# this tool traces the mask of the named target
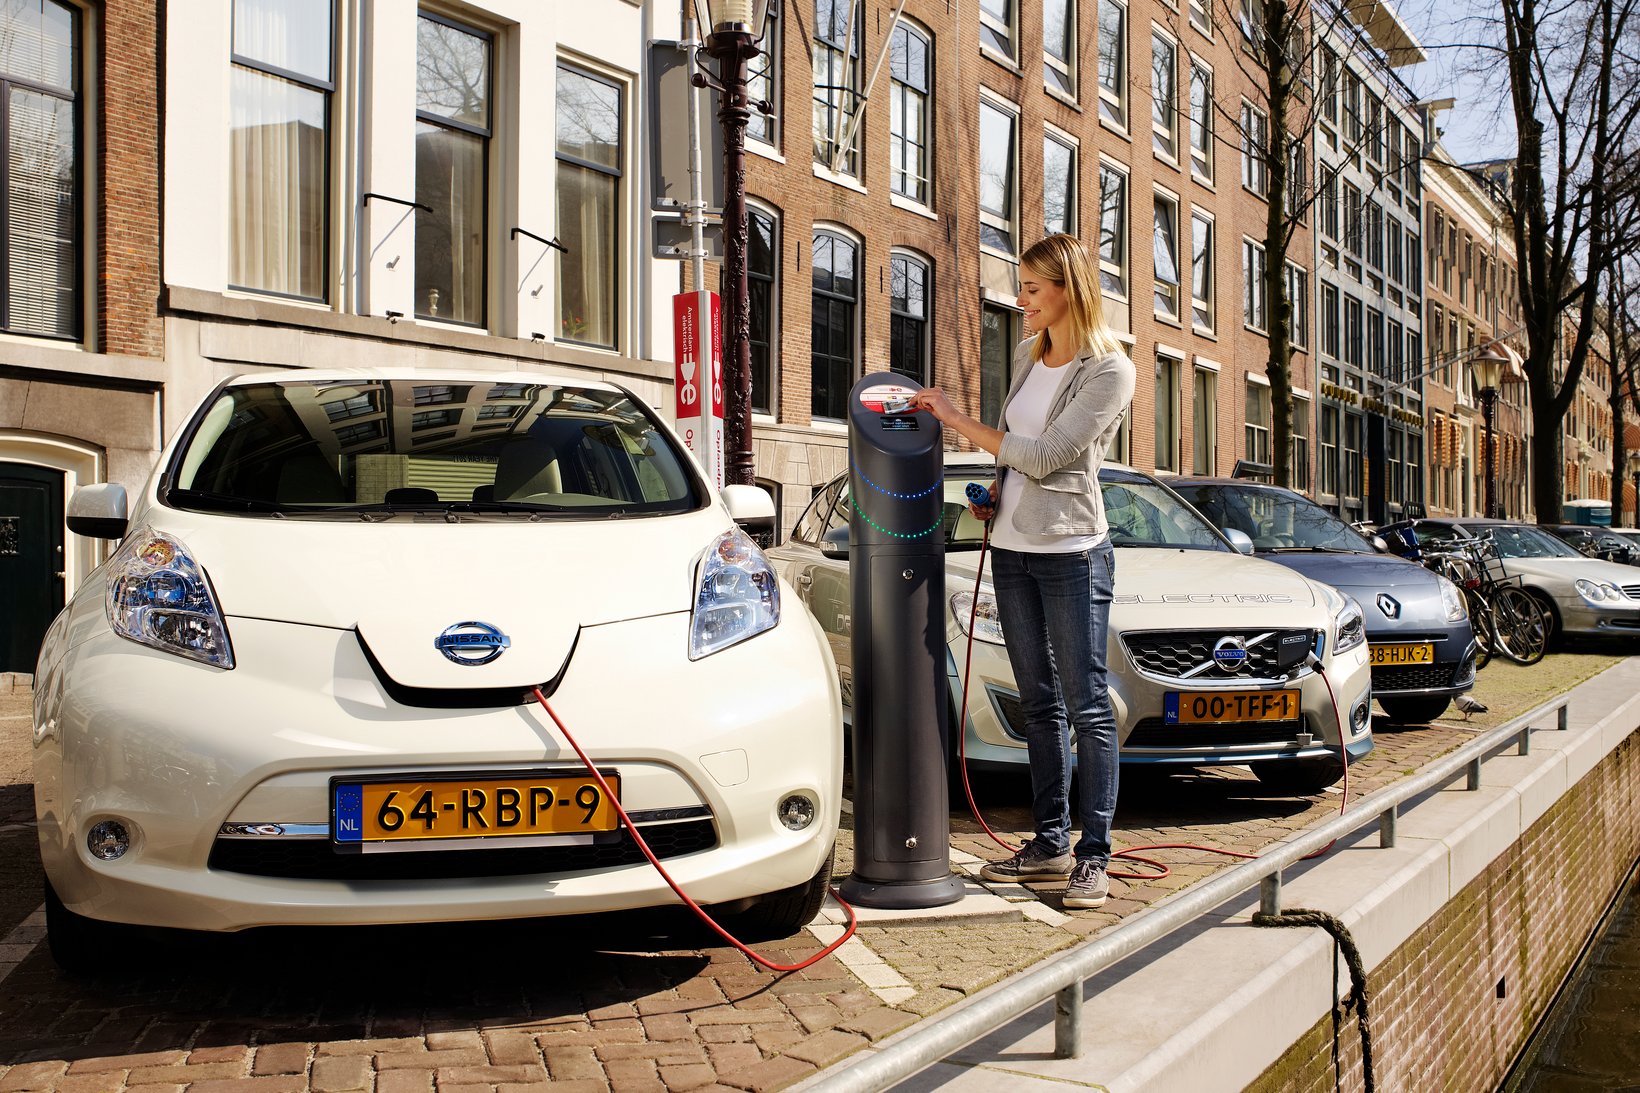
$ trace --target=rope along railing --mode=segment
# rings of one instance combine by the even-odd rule
[[[1513,745],[1518,755],[1528,755],[1534,723],[1556,712],[1558,731],[1568,728],[1567,698],[1562,695],[1489,731],[1425,767],[1421,772],[1364,798],[1344,814],[1270,847],[1255,859],[1242,862],[1123,921],[1116,929],[1061,953],[1037,967],[948,1008],[873,1053],[849,1058],[846,1068],[807,1087],[808,1093],[873,1093],[914,1074],[1052,998],[1055,1004],[1055,1057],[1070,1058],[1078,1056],[1085,980],[1256,886],[1260,893],[1259,915],[1281,916],[1281,872],[1334,841],[1377,823],[1380,847],[1394,847],[1399,809],[1406,802],[1465,774],[1467,790],[1479,790],[1483,761]]]

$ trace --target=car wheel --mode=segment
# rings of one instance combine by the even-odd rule
[[[45,906],[48,947],[55,962],[65,971],[86,975],[119,971],[129,966],[134,953],[141,949],[136,943],[136,928],[124,924],[110,923],[83,916],[68,910],[46,878],[45,885]]]
[[[1537,591],[1528,589],[1528,593],[1538,604],[1542,611],[1546,623],[1545,642],[1552,641],[1558,637],[1563,637],[1561,630],[1561,621],[1552,598]]]
[[[760,897],[752,907],[734,915],[730,929],[743,939],[771,939],[789,937],[808,925],[818,914],[828,892],[835,860],[834,847],[816,874],[806,882]]]
[[[1435,697],[1379,697],[1379,703],[1391,722],[1397,724],[1426,724],[1440,716],[1447,709],[1450,699],[1444,696]]]
[[[1339,759],[1328,758],[1260,762],[1251,764],[1254,773],[1263,787],[1277,794],[1291,796],[1308,796],[1316,794],[1337,783],[1344,775],[1344,765]]]

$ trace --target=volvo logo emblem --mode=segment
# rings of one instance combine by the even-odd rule
[[[447,627],[435,640],[435,647],[450,661],[465,666],[479,666],[494,660],[510,647],[510,638],[491,625],[476,621],[465,621]]]
[[[1228,674],[1240,671],[1247,664],[1248,654],[1244,639],[1238,636],[1227,636],[1218,640],[1212,651],[1213,661],[1220,670]]]
[[[1401,606],[1399,602],[1387,594],[1381,593],[1376,596],[1377,606],[1387,618],[1398,619],[1401,612]]]

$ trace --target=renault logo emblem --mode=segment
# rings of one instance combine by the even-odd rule
[[[1398,619],[1401,612],[1401,606],[1399,602],[1387,594],[1381,593],[1376,596],[1377,606],[1388,619]]]
[[[1240,671],[1247,664],[1248,656],[1245,640],[1238,636],[1224,636],[1215,644],[1212,653],[1213,661],[1220,670],[1228,674]]]
[[[467,621],[450,625],[435,640],[435,647],[450,661],[465,666],[479,666],[494,660],[510,647],[510,639],[498,629],[486,623],[475,621]]]

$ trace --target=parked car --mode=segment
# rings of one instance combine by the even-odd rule
[[[1120,732],[1122,762],[1161,768],[1245,764],[1273,791],[1300,794],[1317,792],[1342,777],[1341,743],[1353,759],[1371,750],[1370,679],[1362,608],[1349,596],[1280,566],[1246,556],[1157,479],[1129,468],[1106,465],[1100,479],[1116,557],[1116,584],[1109,631],[1108,684]],[[984,528],[968,510],[963,487],[995,478],[995,468],[984,455],[949,454],[944,477],[948,657],[946,663],[953,718],[960,702],[971,615],[974,644],[965,750],[972,769],[1022,771],[1027,769],[1019,699],[992,590],[982,579],[973,605]],[[788,540],[768,553],[778,569],[805,599],[831,640],[846,712],[851,700],[852,607],[849,588],[849,493],[846,475],[820,489]]]
[[[1568,524],[1538,525],[1585,556],[1627,565],[1640,565],[1640,544],[1632,543],[1624,537],[1606,528]]]
[[[90,486],[70,500],[70,528],[121,542],[50,627],[39,661],[34,713],[34,779],[50,948],[63,965],[89,968],[121,953],[129,924],[221,932],[268,924],[373,924],[582,914],[677,902],[616,818],[611,804],[531,694],[539,686],[673,875],[698,900],[767,930],[796,930],[824,898],[841,799],[842,721],[827,640],[736,522],[773,517],[767,494],[747,486],[714,492],[672,432],[630,392],[609,383],[475,372],[308,373],[235,379],[212,391],[161,455],[155,474],[130,504],[119,485]]]
[[[1476,644],[1463,595],[1451,581],[1407,559],[1385,553],[1349,525],[1299,493],[1279,487],[1226,478],[1189,477],[1170,479],[1168,484],[1221,530],[1238,530],[1250,537],[1254,553],[1349,594],[1364,608],[1371,664],[1373,696],[1394,723],[1425,723],[1443,714],[1451,698],[1474,686]]]
[[[1495,544],[1503,571],[1536,597],[1550,617],[1554,627],[1568,634],[1640,637],[1640,580],[1633,568],[1584,556],[1545,530],[1534,525],[1476,518],[1435,518],[1398,523],[1385,527],[1384,538],[1393,545],[1399,542],[1403,530],[1411,533],[1421,547],[1431,540],[1490,538]]]

